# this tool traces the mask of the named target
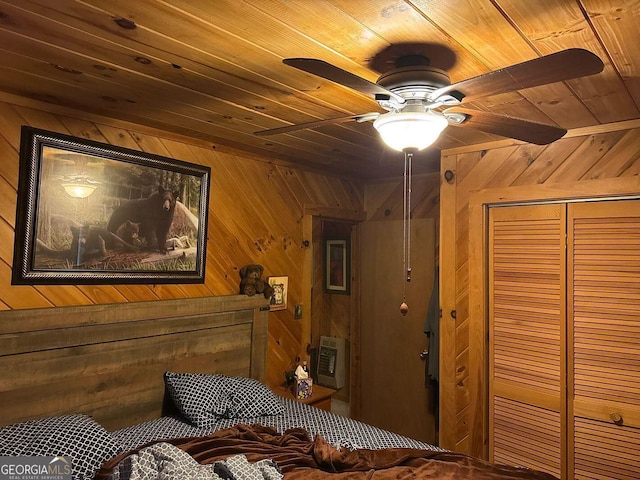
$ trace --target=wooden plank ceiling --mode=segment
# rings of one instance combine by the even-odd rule
[[[355,178],[371,178],[401,175],[401,154],[383,146],[370,122],[337,124],[266,137],[252,134],[257,130],[381,110],[373,98],[282,64],[283,57],[309,57],[321,59],[373,82],[389,65],[387,61],[410,44],[419,44],[433,66],[447,70],[452,83],[567,48],[579,47],[591,50],[604,61],[604,71],[598,75],[484,98],[467,106],[560,126],[567,129],[640,118],[640,51],[636,47],[640,32],[640,0],[215,0],[0,0],[0,91],[75,108],[203,139],[217,148],[237,149],[267,157],[278,163]],[[432,149],[418,154],[413,173],[437,171],[440,150],[501,139],[469,128],[448,127]]]

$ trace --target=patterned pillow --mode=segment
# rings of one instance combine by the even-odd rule
[[[74,480],[90,480],[105,461],[123,452],[122,448],[105,429],[91,418],[85,415],[76,414],[44,418],[11,425],[0,429],[0,456],[63,456],[69,458],[72,464],[72,476]]]
[[[164,379],[169,394],[178,410],[189,422],[198,427],[205,428],[212,427],[218,418],[224,416],[228,408],[227,398],[228,394],[227,377],[222,375],[217,375],[165,372]]]
[[[211,428],[219,418],[250,418],[265,415],[274,415],[283,413],[284,408],[278,396],[263,384],[254,379],[213,374],[181,373],[165,372],[164,378],[167,389],[176,406],[187,420],[194,425],[201,428]]]
[[[272,391],[264,385],[255,379],[240,377],[228,377],[230,387],[229,400],[230,405],[225,418],[250,418],[265,415],[277,415],[284,413],[284,407],[279,397]]]

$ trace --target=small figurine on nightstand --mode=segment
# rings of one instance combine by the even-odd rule
[[[312,395],[312,389],[313,381],[311,377],[309,377],[308,369],[306,366],[306,360],[301,367],[299,364],[295,371],[296,383],[295,396],[299,399],[310,398]]]

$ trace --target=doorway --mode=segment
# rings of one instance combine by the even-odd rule
[[[358,310],[356,305],[358,301],[357,275],[353,275],[357,270],[357,238],[357,222],[350,220],[335,220],[313,217],[313,242],[311,312],[311,337],[310,348],[311,366],[315,376],[317,371],[318,349],[321,337],[335,337],[346,340],[345,369],[344,385],[332,396],[332,411],[347,416],[351,416],[351,382],[352,326],[358,318]],[[341,275],[340,286],[334,281],[328,285],[336,287],[342,286],[346,288],[327,288],[328,274],[327,265],[327,245],[334,244],[346,247],[341,250],[341,260],[344,260],[344,272],[340,268]],[[351,247],[352,243],[356,243],[356,248]]]
[[[425,320],[434,279],[436,242],[436,228],[434,219],[416,219],[412,221],[411,242],[411,282],[406,282],[406,274],[403,270],[402,220],[372,221],[362,223],[360,227],[361,285],[360,358],[360,392],[359,419],[363,421],[397,433],[430,443],[435,443],[435,420],[433,400],[425,381],[425,363],[420,354],[427,348],[428,340],[424,333]],[[400,305],[403,301],[403,290],[406,290],[406,302],[410,308],[405,317],[400,313]]]

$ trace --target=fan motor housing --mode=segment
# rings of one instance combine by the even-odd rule
[[[376,83],[381,86],[389,90],[402,96],[414,97],[421,97],[436,89],[451,85],[450,78],[446,72],[435,67],[418,65],[398,68],[391,71],[380,76]]]

